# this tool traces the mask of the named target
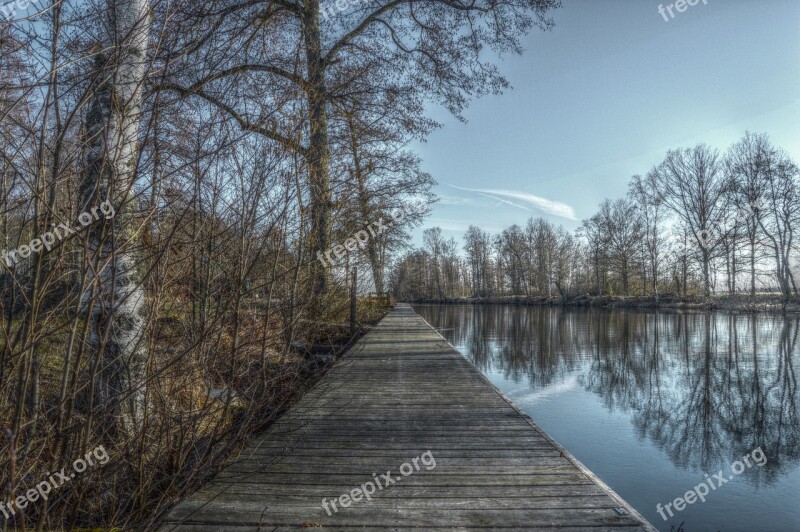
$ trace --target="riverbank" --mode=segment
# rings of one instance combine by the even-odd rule
[[[658,300],[651,296],[593,296],[583,294],[577,296],[549,298],[541,297],[512,296],[473,298],[420,299],[411,302],[422,304],[458,304],[487,305],[498,304],[528,306],[560,306],[579,307],[690,310],[703,311],[716,310],[747,313],[756,312],[783,313],[800,313],[800,303],[793,301],[785,303],[778,294],[757,294],[753,296],[739,294],[714,296],[707,299],[699,296],[661,296]]]

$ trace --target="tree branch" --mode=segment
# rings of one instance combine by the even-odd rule
[[[194,95],[199,97],[225,112],[235,120],[243,130],[257,133],[278,142],[288,149],[292,150],[300,154],[304,157],[308,157],[308,149],[300,143],[273,130],[249,122],[230,106],[222,102],[216,98],[200,90],[191,90],[172,83],[159,84],[159,89],[176,91],[183,98]]]

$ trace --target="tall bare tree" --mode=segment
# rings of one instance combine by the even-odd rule
[[[724,229],[724,224],[729,206],[727,200],[727,186],[724,176],[722,162],[718,151],[703,144],[699,144],[695,147],[669,151],[665,159],[654,170],[654,174],[660,196],[665,204],[688,229],[702,264],[703,278],[703,292],[707,298],[711,293],[711,262],[720,243],[719,235]]]
[[[764,194],[764,205],[758,209],[757,219],[770,245],[774,260],[776,277],[784,300],[788,300],[794,292],[797,297],[797,287],[791,269],[791,254],[794,247],[794,229],[800,219],[800,170],[784,151],[764,145],[760,158],[762,166],[760,173],[762,177],[760,181]]]
[[[467,260],[470,267],[472,286],[477,297],[482,297],[486,295],[490,292],[491,282],[491,261],[492,243],[491,236],[485,231],[474,225],[470,225],[464,237],[464,249],[467,254]]]
[[[604,242],[607,249],[610,263],[620,278],[622,285],[622,294],[629,295],[630,288],[630,279],[638,258],[639,246],[642,239],[642,225],[636,205],[628,199],[618,199],[613,201],[607,200],[600,205],[599,216],[604,235]]]
[[[660,274],[660,267],[663,257],[664,238],[662,225],[666,214],[662,204],[662,200],[657,192],[657,181],[655,172],[651,171],[645,177],[634,175],[629,185],[629,196],[633,199],[638,209],[638,213],[642,226],[642,241],[644,245],[647,263],[648,262],[652,293],[657,303],[659,300],[659,291],[658,287]]]
[[[759,255],[757,244],[760,239],[761,224],[760,219],[764,213],[758,206],[764,195],[764,174],[767,162],[765,158],[771,149],[767,135],[746,132],[745,136],[730,147],[725,159],[725,170],[733,203],[741,215],[737,217],[737,226],[742,226],[749,249],[750,275],[750,295],[755,295],[756,287],[757,265]]]

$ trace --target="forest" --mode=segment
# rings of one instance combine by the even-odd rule
[[[521,54],[520,35],[551,28],[556,0],[508,0],[485,2],[446,0],[361,1],[321,17],[319,0],[96,0],[72,1],[17,2],[0,24],[0,460],[2,501],[9,501],[100,445],[110,459],[72,479],[69,487],[5,516],[3,527],[41,530],[101,527],[152,528],[173,503],[202,484],[243,441],[278,417],[326,368],[325,355],[338,353],[386,310],[369,292],[385,293],[385,272],[426,215],[426,207],[411,210],[398,223],[384,224],[403,204],[431,205],[435,181],[409,146],[441,125],[429,116],[434,106],[460,119],[472,99],[505,91],[509,84],[493,61],[500,54]],[[331,268],[316,257],[373,224],[386,226]]]

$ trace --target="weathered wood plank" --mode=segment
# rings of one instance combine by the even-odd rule
[[[372,496],[373,500],[382,498],[403,499],[421,498],[442,499],[466,498],[474,501],[504,499],[526,499],[546,496],[563,497],[601,495],[606,496],[606,492],[589,480],[581,484],[569,484],[522,486],[493,486],[489,497],[485,486],[460,486],[455,495],[441,489],[441,487],[426,485],[405,485],[396,489],[376,491]],[[324,498],[334,498],[353,489],[353,484],[342,481],[333,485],[286,485],[219,483],[205,487],[188,500],[198,500],[209,501],[224,494],[253,494],[274,502],[288,496],[301,496],[312,502]]]
[[[549,526],[537,527],[502,527],[498,526],[486,527],[459,527],[458,530],[487,530],[491,529],[518,530],[535,530],[539,532],[596,532],[618,532],[640,530],[641,526],[633,525],[629,527],[613,526],[595,526],[583,525],[578,527]],[[249,526],[226,523],[222,525],[185,523],[179,530],[186,532],[264,532],[264,526]],[[386,532],[388,528],[393,532],[419,532],[424,528],[416,527],[410,527],[405,522],[403,526],[379,527],[370,526],[358,528],[359,532]],[[297,532],[298,526],[272,526],[266,529],[270,532]],[[440,531],[455,530],[452,526],[437,527],[433,526],[425,526],[424,530]],[[316,528],[315,524],[305,523],[303,528]],[[344,527],[335,527],[339,529]]]
[[[520,530],[654,530],[644,519],[504,398],[481,374],[408,306],[400,305],[329,371],[327,375],[288,412],[230,462],[210,483],[174,507],[163,523],[163,530],[203,531],[316,528],[357,528],[361,530],[437,530],[502,528]],[[363,498],[343,508],[342,494],[360,495],[355,489],[381,478],[383,483],[367,500]],[[321,500],[338,501],[338,511],[324,510]],[[422,461],[423,453],[431,453],[436,463]]]
[[[512,498],[479,498],[451,497],[447,498],[417,497],[374,497],[369,502],[371,508],[389,509],[393,508],[412,509],[438,509],[445,510],[482,509],[493,510],[512,509],[516,510],[568,508],[573,509],[603,508],[610,509],[614,507],[609,498],[601,492],[593,495],[582,494],[578,495],[562,495],[544,497]],[[215,499],[215,503],[231,505],[237,504],[259,508],[263,506],[263,494],[240,492],[236,493],[224,492]],[[307,496],[290,495],[279,497],[282,503],[291,504],[293,508],[316,511],[321,505],[322,498],[312,499]],[[200,509],[204,501],[195,500],[186,502],[185,507]],[[332,496],[323,497],[330,500]]]
[[[211,518],[213,523],[245,525],[278,526],[343,526],[352,527],[375,526],[394,527],[411,523],[419,527],[490,527],[502,523],[503,527],[515,529],[559,525],[576,527],[611,526],[633,527],[641,524],[630,515],[620,515],[610,508],[568,508],[515,510],[511,509],[492,510],[486,509],[409,509],[401,508],[367,509],[353,507],[343,508],[329,516],[321,506],[309,508],[296,508],[288,506],[282,509],[279,516],[272,517],[272,507],[267,503],[252,507],[241,503],[223,504],[214,502],[218,510]],[[174,517],[197,523],[197,517],[190,514],[188,506],[180,506]],[[205,510],[194,511],[204,516]],[[209,522],[204,518],[201,522]]]
[[[448,474],[428,475],[423,478],[419,473],[402,479],[397,472],[391,472],[395,483],[386,488],[393,489],[401,485],[423,485],[447,487],[471,485],[472,486],[519,486],[565,484],[589,482],[588,476],[573,469],[555,469],[554,471],[535,474],[518,475],[510,474],[499,475],[461,474],[463,475]],[[268,471],[233,471],[227,468],[215,478],[219,481],[236,481],[244,483],[291,484],[305,484],[312,485],[319,483],[351,482],[354,488],[373,479],[362,474],[319,474],[308,472],[288,474]]]

